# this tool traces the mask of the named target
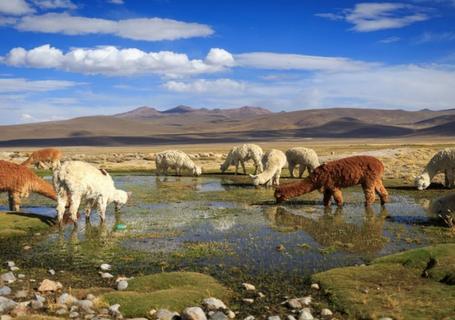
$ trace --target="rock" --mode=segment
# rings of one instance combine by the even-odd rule
[[[287,300],[286,303],[287,306],[292,309],[301,309],[303,308],[302,301],[301,303],[300,299],[295,298],[293,299]]]
[[[182,315],[182,319],[185,320],[207,320],[206,316],[203,310],[199,307],[191,307],[183,310]]]
[[[252,304],[254,303],[254,299],[249,298],[246,298],[242,299],[243,302],[248,304]]]
[[[280,252],[285,250],[285,249],[284,245],[280,244],[276,246],[276,250]]]
[[[19,274],[18,273],[17,278],[22,279],[24,279],[26,277],[25,274]]]
[[[67,293],[64,293],[58,297],[57,300],[57,304],[65,305],[69,306],[75,304],[78,300],[77,298]]]
[[[4,287],[0,287],[0,296],[6,296],[11,294],[11,288],[10,288],[7,286],[2,286]]]
[[[258,297],[260,298],[264,298],[265,296],[265,294],[261,292],[258,292]]]
[[[314,283],[312,284],[311,285],[311,289],[319,290],[320,288],[319,284],[318,283]]]
[[[69,318],[72,319],[74,319],[79,317],[79,313],[77,312],[72,312],[69,314]]]
[[[304,306],[308,306],[310,305],[312,301],[312,297],[310,296],[305,296],[307,297],[298,298],[299,302]]]
[[[29,311],[29,309],[27,305],[23,304],[19,304],[9,313],[14,317],[25,317],[28,315]]]
[[[251,315],[249,317],[248,315],[245,319],[244,317],[244,320],[255,320],[255,317]]]
[[[20,299],[26,298],[28,295],[28,290],[20,290],[16,292],[15,297],[15,298]]]
[[[39,294],[35,294],[35,298],[36,300],[42,302],[43,304],[46,300],[47,299]]]
[[[288,315],[287,318],[287,320],[296,320],[296,318],[292,315]]]
[[[224,302],[219,299],[211,297],[203,300],[203,306],[208,310],[214,310],[227,309],[226,304],[225,306]]]
[[[0,318],[0,320],[12,320],[13,318],[11,316],[7,315],[1,315]]]
[[[14,301],[10,299],[0,296],[0,314],[7,313],[16,307],[17,303]]]
[[[216,311],[218,312],[214,312],[211,316],[210,314],[210,320],[227,320],[229,319],[228,316],[223,313],[224,312]]]
[[[16,266],[14,261],[7,261],[6,264],[8,268],[15,267]]]
[[[253,285],[248,283],[242,283],[243,288],[248,291],[255,291],[256,289],[257,288]]]
[[[89,294],[86,296],[86,300],[88,300],[92,301],[96,299],[96,298],[93,294]]]
[[[314,318],[311,313],[310,309],[309,308],[305,308],[303,309],[302,309],[299,315],[299,320],[313,320]]]
[[[48,270],[48,271],[50,275],[54,276],[56,274],[55,270],[51,269]]]
[[[121,313],[119,309],[120,308],[120,304],[113,304],[115,305],[111,305],[108,310],[109,315],[116,317],[121,316]]]
[[[28,245],[25,245],[23,248],[23,250],[30,250],[32,247]]]
[[[110,279],[114,277],[112,274],[105,272],[100,272],[101,277],[104,279]]]
[[[333,314],[333,313],[330,309],[326,308],[323,308],[321,311],[321,316],[332,316]]]
[[[68,312],[69,311],[65,308],[61,308],[57,309],[55,313],[58,315],[66,315]]]
[[[269,315],[268,320],[280,320],[282,319],[278,316],[270,316]]]
[[[226,313],[229,319],[234,319],[236,317],[235,313],[231,310],[228,310]]]
[[[21,269],[15,266],[11,267],[10,266],[10,271],[15,272],[20,270]]]
[[[128,287],[128,282],[125,280],[121,280],[117,282],[117,290],[122,291],[126,290]]]
[[[154,317],[157,312],[157,310],[156,309],[152,309],[149,311],[149,315],[153,317],[153,315]]]
[[[59,286],[57,282],[47,279],[46,279],[42,281],[38,289],[39,292],[54,292],[58,290]]]
[[[394,320],[392,318],[388,317],[383,317],[379,318],[379,320]]]
[[[172,312],[166,309],[159,309],[156,313],[156,319],[159,320],[172,320],[180,317],[180,315],[176,312]]]
[[[2,274],[0,277],[1,280],[6,283],[12,283],[16,281],[16,278],[12,272],[9,272]]]
[[[44,303],[42,301],[38,300],[33,300],[32,299],[31,304],[32,309],[37,310],[44,308]]]
[[[112,268],[113,267],[109,264],[104,263],[100,265],[100,269],[103,271],[110,271]]]
[[[76,302],[76,303],[82,310],[88,313],[92,313],[93,312],[92,308],[93,310],[94,305],[92,301],[88,300],[80,300]]]

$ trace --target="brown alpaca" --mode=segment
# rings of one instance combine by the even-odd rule
[[[31,170],[24,166],[9,162],[0,160],[0,192],[8,192],[9,200],[9,206],[11,211],[19,211],[20,209],[21,199],[28,197],[31,192],[34,192],[40,194],[53,200],[57,200],[56,193],[52,185],[48,183],[39,177]]]
[[[300,182],[284,185],[276,188],[275,195],[276,201],[279,202],[308,193],[317,189],[324,190],[323,204],[329,207],[332,195],[338,206],[342,206],[343,202],[342,194],[340,189],[360,184],[362,186],[365,196],[365,205],[369,207],[375,200],[375,191],[380,195],[381,205],[388,201],[388,194],[383,184],[382,179],[384,171],[384,167],[381,161],[371,156],[355,156],[329,162],[318,167],[306,178]]]
[[[49,163],[51,164],[51,168],[56,168],[60,163],[60,161],[62,157],[62,153],[60,150],[53,148],[47,148],[45,149],[38,150],[34,152],[33,152],[27,160],[22,163],[22,165],[29,165],[31,164],[37,166],[37,167],[46,168],[45,163]]]

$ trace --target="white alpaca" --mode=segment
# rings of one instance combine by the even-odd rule
[[[263,150],[258,145],[252,144],[245,144],[233,147],[228,154],[224,162],[220,167],[221,172],[223,173],[227,170],[230,165],[235,165],[235,174],[238,174],[239,163],[242,167],[244,174],[246,174],[245,161],[253,160],[255,166],[255,170],[254,174],[262,173],[263,169],[263,165],[261,160],[263,156]]]
[[[266,184],[266,186],[279,185],[279,181],[281,174],[282,169],[286,166],[287,162],[285,154],[281,150],[272,149],[264,154],[262,160],[264,168],[263,172],[257,175],[250,175],[251,178],[253,178],[253,184],[256,186]]]
[[[156,174],[159,175],[162,173],[167,176],[168,172],[168,168],[175,169],[177,175],[181,175],[182,170],[190,170],[194,176],[198,176],[202,174],[202,169],[193,162],[187,154],[182,151],[176,150],[168,150],[156,154],[155,162],[156,164]]]
[[[130,194],[122,190],[116,189],[112,178],[105,170],[96,168],[90,164],[79,161],[66,161],[61,164],[61,166],[55,169],[53,177],[54,185],[57,192],[57,211],[58,221],[62,222],[64,211],[69,199],[69,212],[74,223],[77,223],[77,214],[82,200],[85,199],[87,204],[86,211],[86,218],[90,218],[91,208],[97,208],[102,222],[104,222],[106,209],[107,205],[113,202],[117,210],[128,201]]]
[[[429,187],[433,178],[437,173],[441,172],[445,172],[445,186],[449,188],[455,188],[455,148],[446,148],[436,153],[428,163],[420,176],[416,177],[415,184],[418,190],[423,190]]]
[[[286,156],[289,168],[290,176],[294,178],[294,172],[293,174],[294,169],[298,164],[299,168],[299,178],[301,178],[306,168],[310,174],[314,169],[320,165],[318,157],[315,151],[312,149],[300,147],[296,147],[290,149],[286,151]]]

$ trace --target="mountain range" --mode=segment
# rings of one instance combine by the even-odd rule
[[[305,138],[401,138],[425,136],[440,137],[455,137],[455,109],[435,111],[427,109],[415,111],[379,109],[341,108],[311,109],[288,112],[272,112],[265,108],[249,106],[229,109],[219,109],[195,108],[181,105],[164,111],[160,111],[151,107],[143,106],[127,112],[108,116],[99,116],[81,117],[68,120],[5,126],[0,126],[0,146],[63,146],[118,145],[177,144],[193,143],[254,141]]]

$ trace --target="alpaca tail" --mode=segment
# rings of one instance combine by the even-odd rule
[[[313,184],[309,178],[304,178],[302,181],[283,185],[276,188],[274,196],[275,196],[277,202],[281,202],[286,200],[292,198],[308,193],[318,188]]]
[[[32,185],[32,189],[31,191],[42,195],[55,201],[57,200],[57,195],[53,186],[39,177],[36,177]]]

